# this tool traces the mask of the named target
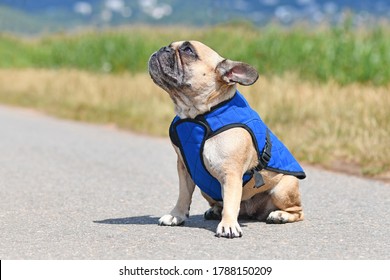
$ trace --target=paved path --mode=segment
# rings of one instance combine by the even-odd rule
[[[301,188],[305,210],[306,221],[284,225],[269,225],[260,222],[240,221],[245,235],[240,239],[230,240],[213,236],[217,221],[204,221],[202,216],[208,205],[196,190],[189,221],[182,227],[157,227],[158,217],[168,212],[176,201],[178,189],[178,181],[175,169],[176,161],[174,153],[167,139],[142,136],[104,126],[98,126],[55,119],[28,111],[0,106],[0,259],[389,259],[390,245],[390,185],[379,182],[327,172],[307,167],[308,178],[302,182]]]

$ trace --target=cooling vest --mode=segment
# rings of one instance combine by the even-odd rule
[[[259,160],[259,165],[253,170],[249,170],[243,176],[243,186],[254,176],[254,172],[264,169],[290,175],[293,175],[300,179],[304,179],[306,176],[302,168],[287,148],[272,132],[264,123],[258,114],[249,105],[244,97],[237,90],[235,95],[230,99],[215,106],[208,112],[193,118],[180,119],[177,115],[173,120],[170,126],[169,133],[172,142],[179,148],[187,169],[193,181],[202,191],[215,200],[222,201],[221,183],[208,172],[203,161],[203,149],[205,141],[222,132],[232,128],[239,127],[246,129],[250,134],[257,152]]]

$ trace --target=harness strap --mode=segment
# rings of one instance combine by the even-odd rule
[[[272,155],[271,151],[272,149],[272,143],[270,137],[269,129],[267,127],[266,134],[265,145],[261,154],[259,158],[259,162],[257,166],[254,169],[257,171],[259,171],[267,167]]]
[[[249,171],[255,179],[255,183],[254,188],[259,188],[265,184],[264,180],[262,176],[259,172],[260,171],[266,167],[267,167],[269,162],[271,158],[272,143],[270,137],[269,129],[267,127],[266,134],[265,145],[263,149],[259,158],[259,162],[258,165],[251,170]]]

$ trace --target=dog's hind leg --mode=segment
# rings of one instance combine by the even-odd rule
[[[216,201],[203,192],[201,192],[202,196],[207,200],[211,208],[208,209],[204,214],[204,218],[207,220],[221,220],[223,207],[221,202]]]
[[[278,224],[283,223],[288,223],[303,220],[304,216],[301,201],[299,189],[299,183],[297,178],[293,176],[289,175],[284,175],[280,181],[270,192],[271,200],[274,205],[278,210],[272,211],[266,219],[267,223],[274,223]]]

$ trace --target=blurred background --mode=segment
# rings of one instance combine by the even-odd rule
[[[337,1],[323,0],[214,0],[185,1],[171,0],[0,0],[0,104],[28,107],[64,118],[115,125],[122,128],[155,136],[167,136],[168,126],[174,115],[173,107],[167,95],[152,83],[147,73],[147,62],[150,55],[160,47],[179,40],[200,40],[228,58],[248,62],[257,68],[261,77],[254,86],[240,89],[260,115],[301,161],[326,168],[386,180],[390,179],[390,0],[341,0]]]
[[[272,21],[288,26],[303,21],[313,26],[325,23],[330,24],[341,24],[345,19],[345,12],[350,11],[353,15],[353,26],[365,26],[377,23],[390,17],[390,2],[385,0],[340,0],[336,1],[324,0],[211,0],[188,1],[170,0],[41,0],[1,0],[0,14],[1,18],[0,24],[2,31],[16,32],[28,35],[45,32],[68,30],[76,30],[83,27],[102,27],[135,24],[162,25],[208,26],[236,20],[242,20],[249,21],[258,26],[263,26]]]

